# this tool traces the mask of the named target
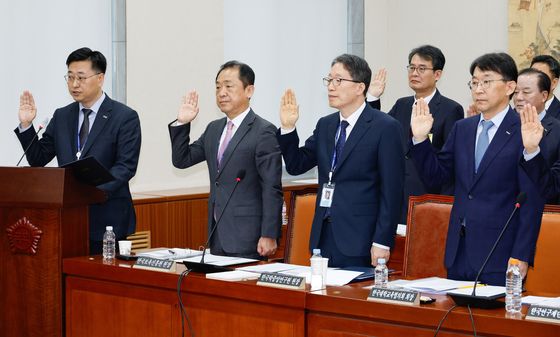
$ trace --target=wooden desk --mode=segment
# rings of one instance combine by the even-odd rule
[[[252,281],[234,283],[210,280],[194,273],[187,277],[182,286],[182,297],[197,336],[348,336],[433,336],[435,328],[445,313],[454,303],[445,296],[439,296],[434,304],[411,307],[376,303],[366,301],[368,290],[361,288],[369,283],[356,284],[342,287],[330,287],[325,291],[314,292],[279,289],[258,286]],[[103,265],[98,256],[93,260],[84,257],[64,259],[63,264],[66,287],[66,337],[111,336],[125,337],[132,336],[179,336],[181,327],[176,290],[178,275],[133,269],[130,263],[118,261],[115,265]],[[491,310],[474,310],[474,319],[478,335],[483,336],[560,336],[560,325],[506,318],[504,309]],[[472,329],[466,308],[457,308],[449,316],[439,336],[472,336]]]
[[[99,256],[92,260],[85,257],[64,260],[63,266],[66,289],[66,337],[85,337],[110,336],[121,337],[180,336],[181,328],[181,319],[177,297],[177,288],[178,274],[172,274],[133,269],[130,263],[118,261],[113,265],[104,265]],[[209,280],[202,275],[193,273],[187,276],[182,285],[182,299],[192,324],[196,336],[296,336],[303,337],[305,333],[305,291],[296,291],[256,286],[254,281],[233,283]],[[185,336],[189,335],[185,321]],[[185,269],[180,265],[179,272]]]

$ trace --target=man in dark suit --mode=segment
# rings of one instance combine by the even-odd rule
[[[547,99],[551,83],[549,77],[541,71],[532,68],[528,68],[519,72],[517,80],[517,86],[513,98],[516,110],[520,112],[528,105],[533,106],[539,113],[539,119],[543,126],[543,136],[540,142],[541,151],[550,168],[560,158],[559,154],[560,150],[560,121],[549,115],[545,109],[545,103]],[[558,194],[546,199],[548,204],[558,204]]]
[[[310,239],[310,249],[320,248],[323,256],[329,258],[329,266],[337,267],[377,265],[378,258],[389,259],[401,207],[404,164],[402,152],[401,129],[397,121],[378,110],[373,109],[365,103],[365,97],[371,78],[371,71],[366,61],[357,56],[345,54],[338,57],[332,62],[330,74],[322,80],[328,88],[329,105],[339,111],[320,119],[312,136],[307,139],[303,147],[299,147],[299,138],[295,127],[299,112],[294,93],[289,89],[282,98],[280,117],[281,127],[277,134],[288,174],[296,175],[301,174],[317,166],[319,187]]]
[[[227,116],[210,123],[198,140],[190,144],[190,127],[199,110],[197,93],[193,91],[185,96],[176,120],[169,125],[172,147],[172,157],[173,165],[178,168],[187,168],[203,161],[207,163],[210,179],[210,195],[208,209],[208,230],[209,236],[217,225],[210,241],[211,252],[218,255],[239,256],[261,259],[275,253],[280,232],[283,197],[281,183],[282,165],[280,151],[275,135],[276,127],[254,113],[250,106],[250,99],[253,95],[255,74],[248,65],[235,61],[230,61],[221,66],[216,78],[216,101],[219,108]],[[236,181],[241,172],[246,172],[241,182]]]
[[[428,105],[420,99],[413,110],[412,124],[413,144],[410,152],[421,176],[431,185],[439,185],[455,178],[455,198],[450,219],[446,245],[445,264],[450,279],[474,280],[477,274],[513,209],[518,195],[522,192],[527,193],[527,202],[515,214],[480,278],[481,282],[503,286],[509,257],[520,259],[522,275],[526,274],[528,264],[532,263],[544,205],[544,200],[519,164],[523,151],[519,116],[508,104],[516,86],[517,70],[514,60],[506,53],[491,53],[477,58],[470,67],[471,79],[469,83],[476,108],[481,114],[456,122],[441,151],[436,154],[428,138],[433,122]]]
[[[400,122],[403,130],[403,139],[405,158],[405,179],[403,201],[401,212],[400,222],[406,225],[407,219],[409,196],[416,196],[429,193],[438,194],[453,194],[453,183],[448,183],[441,188],[427,186],[420,177],[413,162],[408,154],[408,144],[411,132],[410,128],[412,108],[418,99],[422,98],[429,106],[434,122],[429,133],[432,145],[436,150],[440,150],[445,142],[455,122],[465,116],[462,106],[456,102],[440,94],[436,86],[442,75],[445,62],[445,57],[439,48],[429,45],[424,45],[412,50],[408,57],[408,78],[410,87],[416,95],[399,98],[388,113]]]
[[[545,105],[547,111],[547,115],[560,120],[560,101],[555,97],[554,92],[558,84],[560,75],[560,63],[553,57],[549,55],[538,55],[532,59],[531,64],[531,68],[539,70],[547,74],[550,79],[551,83],[551,88],[548,95],[548,99]]]
[[[122,239],[135,231],[136,218],[128,182],[136,174],[141,143],[141,132],[138,114],[127,106],[109,98],[102,90],[107,63],[105,57],[99,52],[84,47],[71,53],[66,62],[68,69],[66,77],[69,92],[75,102],[55,111],[51,121],[41,139],[37,141],[32,123],[36,116],[36,108],[32,94],[26,90],[20,97],[19,119],[21,124],[14,130],[24,149],[28,147],[27,160],[31,166],[45,166],[56,156],[59,166],[93,155],[112,175],[116,180],[96,186],[107,193],[107,200],[102,203],[91,205],[89,213],[90,254],[99,254],[102,250],[102,241],[106,226],[112,225],[117,239]]]

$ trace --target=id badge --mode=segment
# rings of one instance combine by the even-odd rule
[[[320,203],[321,208],[322,207],[328,207],[330,208],[332,203],[332,199],[334,195],[335,185],[334,183],[330,184],[326,182],[323,186]]]

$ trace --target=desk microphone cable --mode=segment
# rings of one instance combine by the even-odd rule
[[[181,295],[181,287],[183,279],[189,274],[190,270],[191,269],[185,269],[180,275],[178,279],[177,288],[177,294],[181,315],[181,336],[184,337],[185,335],[185,325],[184,323],[185,319],[186,319],[191,337],[195,336],[191,323],[184,306]]]
[[[442,325],[446,319],[449,314],[456,308],[459,307],[455,304],[449,309],[447,311],[438,324],[438,325],[435,332],[434,337],[436,337],[438,334]],[[469,314],[473,331],[473,337],[477,337],[476,328],[475,329],[474,318],[469,304],[467,307]]]

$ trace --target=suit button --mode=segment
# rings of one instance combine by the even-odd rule
[[[411,158],[407,155],[406,154],[404,158],[407,160]]]
[[[469,200],[472,200],[473,198],[473,196],[469,194],[468,197]]]
[[[217,181],[215,181],[215,186],[219,186],[219,182]]]

